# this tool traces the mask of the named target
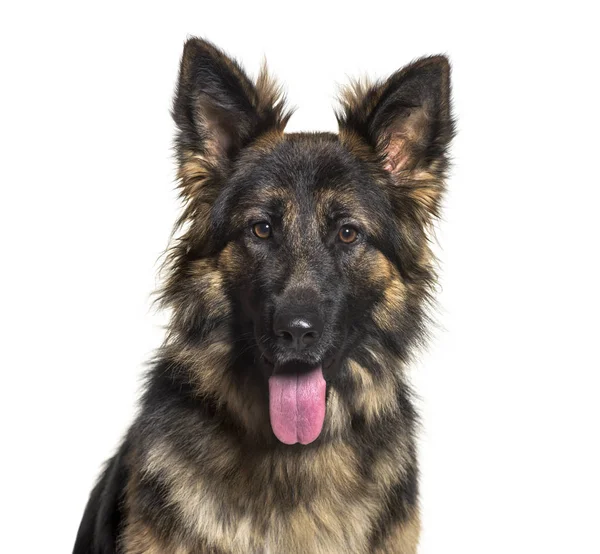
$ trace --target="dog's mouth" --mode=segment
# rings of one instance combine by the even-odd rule
[[[302,362],[290,362],[280,365],[275,364],[263,354],[263,358],[267,367],[272,367],[272,373],[268,380],[269,388],[269,410],[271,427],[278,440],[287,445],[299,443],[305,445],[310,444],[318,438],[322,430],[326,411],[326,384],[323,374],[323,363],[315,365]],[[324,362],[326,368],[333,364],[333,359]]]
[[[335,356],[328,356],[325,358],[314,363],[300,360],[293,360],[282,363],[275,362],[272,357],[264,351],[260,351],[260,359],[265,368],[270,375],[288,373],[302,373],[308,371],[313,367],[320,366],[326,370],[331,368],[336,360]]]

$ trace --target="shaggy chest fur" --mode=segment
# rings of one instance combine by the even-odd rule
[[[396,546],[386,546],[380,531],[384,513],[388,513],[390,502],[397,502],[398,487],[404,489],[404,507],[412,503],[406,458],[399,444],[395,453],[389,451],[373,458],[369,467],[353,447],[342,442],[324,444],[292,452],[279,449],[247,452],[221,438],[216,440],[214,456],[220,456],[220,462],[214,465],[183,458],[166,439],[158,441],[138,459],[141,468],[130,481],[126,502],[128,513],[121,549],[126,553],[159,552],[178,554],[199,552],[273,554],[330,553],[412,552],[407,545],[416,544],[418,533],[418,517],[413,507],[407,509],[402,521],[403,535],[395,540]]]

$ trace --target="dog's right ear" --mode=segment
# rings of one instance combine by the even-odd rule
[[[280,87],[270,79],[264,65],[256,82],[252,82],[238,64],[209,42],[194,37],[186,42],[181,62],[179,77],[172,114],[179,131],[176,143],[177,152],[182,169],[185,164],[202,165],[205,171],[224,169],[243,147],[262,134],[271,130],[282,131],[291,114],[286,112]]]

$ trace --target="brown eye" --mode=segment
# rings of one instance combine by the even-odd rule
[[[357,229],[348,225],[344,225],[340,230],[338,234],[339,239],[345,244],[349,244],[355,242],[358,237],[358,233]]]
[[[271,235],[271,225],[266,222],[259,222],[253,225],[253,232],[258,238],[263,239],[268,239]]]

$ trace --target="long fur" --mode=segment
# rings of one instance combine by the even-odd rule
[[[428,229],[439,213],[447,168],[447,147],[453,135],[448,60],[442,56],[420,59],[379,84],[355,84],[343,94],[338,117],[341,133],[283,133],[291,112],[286,110],[281,89],[264,69],[253,83],[237,63],[205,40],[191,39],[185,46],[173,108],[179,178],[183,207],[167,257],[160,304],[171,313],[168,333],[148,375],[139,413],[118,453],[110,460],[90,497],[75,544],[75,554],[208,553],[415,553],[419,537],[418,470],[415,439],[417,419],[405,373],[407,364],[426,336],[428,303],[435,281],[435,261],[429,248]],[[314,364],[333,359],[323,371],[327,383],[326,418],[319,438],[306,446],[280,444],[270,428],[266,354],[284,355],[271,329],[272,310],[284,300],[327,306],[325,332],[306,359]],[[271,212],[281,244],[257,241],[248,228],[249,217]],[[361,230],[360,239],[352,247],[335,242],[336,225],[349,216]]]

